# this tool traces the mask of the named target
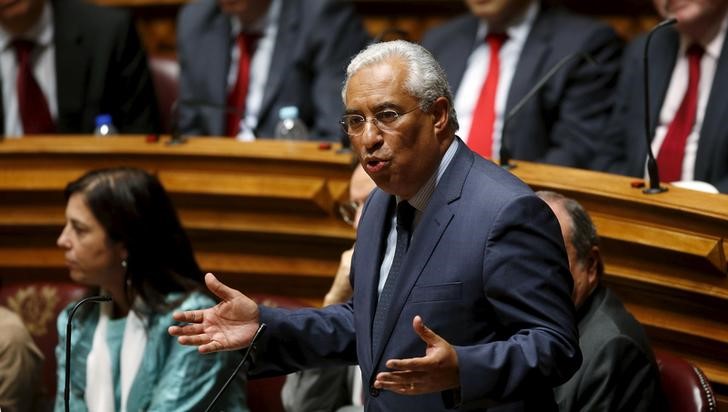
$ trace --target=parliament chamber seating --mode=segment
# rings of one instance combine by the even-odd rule
[[[660,373],[662,387],[667,399],[668,412],[714,412],[718,411],[716,400],[711,385],[701,369],[678,356],[662,351],[656,351],[655,355]]]

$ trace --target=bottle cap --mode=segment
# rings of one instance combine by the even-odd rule
[[[298,117],[298,108],[295,106],[284,106],[279,109],[279,118],[282,119],[293,119]]]
[[[96,116],[95,121],[95,127],[99,127],[103,125],[108,125],[112,124],[112,118],[110,114],[100,114]]]

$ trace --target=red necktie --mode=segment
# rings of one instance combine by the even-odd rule
[[[239,52],[239,60],[237,76],[235,84],[228,96],[227,101],[228,112],[226,114],[226,134],[231,137],[235,137],[239,132],[241,119],[244,115],[250,76],[250,65],[256,42],[260,36],[256,34],[244,33],[241,32],[237,37],[236,42]]]
[[[490,158],[492,150],[493,129],[495,120],[496,91],[497,91],[500,68],[499,52],[507,36],[501,33],[489,33],[484,40],[489,44],[490,52],[490,59],[488,73],[475,108],[471,127],[468,139],[468,144],[472,149],[483,157]]]
[[[662,181],[669,182],[680,180],[682,175],[682,165],[684,157],[686,141],[692,130],[696,119],[700,73],[700,63],[703,52],[702,47],[694,44],[688,48],[687,53],[689,68],[689,77],[687,90],[683,100],[674,118],[670,124],[664,140],[660,148],[657,159]]]
[[[47,101],[33,74],[31,61],[31,54],[35,45],[32,41],[17,39],[11,43],[15,50],[18,66],[16,83],[19,108],[19,112],[23,128],[23,134],[42,134],[53,133],[55,129]]]

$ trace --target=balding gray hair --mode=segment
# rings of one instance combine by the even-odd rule
[[[571,224],[570,239],[564,239],[565,242],[570,242],[574,248],[579,265],[585,265],[592,247],[599,246],[599,238],[595,227],[588,213],[580,203],[559,193],[544,190],[536,192],[536,195],[548,203],[561,204],[571,220]],[[597,269],[599,278],[602,276],[604,269],[603,263],[600,261]]]
[[[458,130],[459,126],[453,102],[453,97],[444,72],[431,53],[421,46],[413,43],[401,40],[373,43],[354,57],[347,68],[346,77],[342,91],[342,99],[346,105],[346,93],[350,78],[363,68],[398,58],[405,62],[408,74],[404,86],[404,90],[419,101],[419,106],[423,111],[428,112],[435,101],[440,97],[445,97],[449,105],[449,115],[448,126],[453,134]]]

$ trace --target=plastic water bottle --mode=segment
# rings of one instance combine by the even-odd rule
[[[118,131],[115,127],[112,122],[112,118],[110,114],[98,114],[95,119],[95,125],[94,134],[98,137],[102,137],[114,135],[118,134]]]
[[[295,106],[286,106],[279,109],[279,121],[276,126],[275,131],[275,138],[293,140],[305,140],[308,136],[308,131],[306,126],[298,116],[298,108]]]

